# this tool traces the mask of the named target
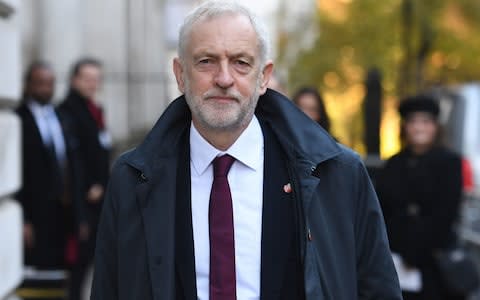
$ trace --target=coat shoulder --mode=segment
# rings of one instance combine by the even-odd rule
[[[461,173],[462,163],[462,157],[457,153],[449,149],[445,148],[440,148],[433,151],[432,156],[432,161],[437,167],[439,172],[443,173],[448,172],[453,172],[457,174]]]
[[[130,153],[134,150],[130,150],[117,158],[112,167],[108,184],[106,195],[106,202],[113,201],[115,207],[120,207],[129,206],[135,202],[128,199],[134,199],[137,184],[141,182],[141,173],[130,165],[127,163]]]
[[[130,157],[131,157],[135,150],[135,148],[134,148],[125,152],[118,157],[115,161],[112,168],[111,175],[111,180],[126,180],[125,176],[127,176],[130,174],[134,174],[139,173],[139,171],[132,167],[128,162]]]
[[[363,162],[360,155],[358,153],[351,149],[343,145],[338,143],[340,150],[339,154],[334,158],[332,159],[335,161],[341,164],[347,165],[350,166],[357,166],[362,165],[363,167]]]
[[[14,113],[18,115],[21,119],[23,119],[28,116],[29,112],[29,109],[27,105],[23,103],[14,110]]]
[[[443,147],[435,150],[434,153],[435,157],[440,160],[461,160],[461,156],[457,153],[452,150],[451,150],[447,148]]]

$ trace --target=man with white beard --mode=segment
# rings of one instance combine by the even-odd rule
[[[179,89],[183,94],[170,105],[141,145],[121,157],[114,168],[99,228],[92,299],[209,299],[213,300],[256,299],[402,299],[390,254],[382,215],[374,192],[365,169],[357,155],[337,144],[328,134],[301,112],[284,96],[266,88],[274,67],[269,55],[268,38],[261,23],[245,8],[232,2],[206,2],[194,10],[186,19],[180,31],[178,58],[174,59],[173,66]]]

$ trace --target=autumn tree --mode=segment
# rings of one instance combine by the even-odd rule
[[[384,93],[384,115],[383,122],[398,122],[393,115],[398,99],[404,96],[422,91],[434,85],[445,85],[477,80],[480,78],[480,1],[472,0],[441,0],[429,1],[407,0],[318,0],[318,8],[316,22],[318,34],[311,48],[299,53],[294,61],[286,61],[287,54],[282,50],[289,41],[289,36],[280,38],[279,62],[281,67],[287,68],[289,72],[289,89],[293,91],[302,85],[315,85],[325,94],[328,109],[334,122],[332,131],[341,141],[361,151],[363,150],[363,121],[361,109],[365,94],[364,81],[368,70],[374,67],[380,71]],[[383,129],[393,125],[382,124]]]

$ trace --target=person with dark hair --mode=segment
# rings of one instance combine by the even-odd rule
[[[59,108],[61,112],[69,122],[69,128],[76,140],[79,148],[79,161],[83,167],[81,179],[83,190],[82,194],[85,207],[83,211],[84,229],[82,235],[78,235],[78,256],[71,273],[70,300],[79,299],[81,287],[88,267],[92,261],[95,247],[96,230],[109,174],[109,156],[111,145],[110,135],[106,129],[103,111],[101,107],[94,101],[101,82],[102,66],[98,60],[90,58],[85,58],[76,62],[72,68],[70,80],[70,87],[67,96]]]
[[[78,204],[75,192],[78,185],[74,184],[76,165],[74,161],[74,153],[75,149],[65,131],[61,117],[54,108],[51,102],[54,91],[55,76],[48,62],[38,61],[31,64],[25,73],[23,98],[20,105],[16,111],[22,122],[22,187],[18,193],[17,198],[22,205],[24,214],[24,229],[25,265],[43,269],[65,269],[65,248],[67,232],[72,226],[71,213],[72,207]]]
[[[444,147],[440,142],[439,107],[435,99],[423,94],[405,99],[398,108],[402,119],[401,137],[403,144],[402,150],[388,160],[377,181],[377,191],[383,210],[392,252],[399,256],[399,266],[419,274],[416,286],[404,287],[403,299],[447,300],[464,299],[463,296],[455,295],[447,289],[435,262],[434,253],[439,249],[446,249],[456,242],[454,224],[458,216],[462,192],[462,165],[460,156]]]
[[[303,87],[297,91],[293,97],[293,102],[306,114],[328,132],[330,132],[330,120],[327,112],[325,106],[323,99],[317,89],[313,87]]]

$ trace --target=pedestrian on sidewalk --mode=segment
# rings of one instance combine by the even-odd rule
[[[383,210],[392,252],[400,257],[402,269],[408,270],[410,275],[417,279],[417,283],[403,289],[404,300],[460,300],[465,298],[448,290],[433,255],[436,250],[450,247],[457,239],[454,226],[458,216],[462,193],[462,165],[460,156],[443,146],[441,138],[441,128],[438,120],[440,112],[437,102],[429,96],[420,95],[404,99],[399,108],[402,122],[401,127],[402,150],[388,160],[377,181],[377,191]]]

